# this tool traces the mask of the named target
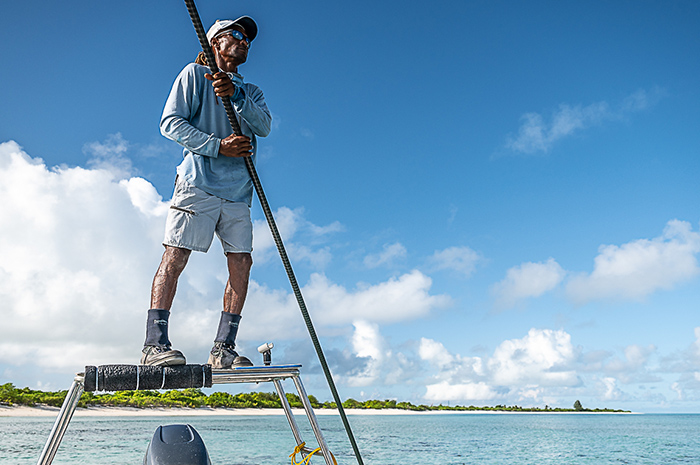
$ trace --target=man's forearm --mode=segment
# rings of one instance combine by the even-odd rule
[[[186,119],[178,116],[172,116],[170,117],[164,117],[160,126],[162,135],[176,142],[184,147],[191,152],[204,156],[217,157],[219,152],[220,138],[215,137],[213,134],[208,134],[191,125]]]

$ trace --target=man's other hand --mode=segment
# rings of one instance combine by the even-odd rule
[[[246,157],[251,155],[253,149],[251,139],[246,136],[240,136],[233,135],[221,140],[219,151],[220,154],[227,157]]]
[[[235,86],[229,77],[226,73],[220,71],[212,76],[211,74],[207,73],[205,74],[205,78],[211,81],[215,91],[216,95],[220,97],[230,97],[234,95],[235,91]]]

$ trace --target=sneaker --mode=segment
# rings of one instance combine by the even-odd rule
[[[234,347],[223,342],[215,342],[214,346],[211,351],[208,361],[212,368],[219,369],[228,369],[249,366],[253,366],[253,364],[247,357],[241,356],[234,350]]]
[[[173,366],[186,364],[185,356],[179,350],[175,350],[168,346],[145,346],[142,351],[141,365],[162,366]]]

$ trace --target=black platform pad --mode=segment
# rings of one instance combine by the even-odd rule
[[[85,366],[84,390],[89,392],[100,391],[144,390],[167,389],[175,389],[212,387],[212,374],[210,365],[189,364],[169,367],[158,367],[142,365],[115,365]]]

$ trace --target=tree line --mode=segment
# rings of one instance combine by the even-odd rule
[[[157,407],[216,408],[281,408],[281,401],[276,393],[256,392],[233,394],[218,391],[206,396],[200,389],[191,389],[171,390],[162,392],[146,390],[140,391],[122,391],[111,393],[95,394],[91,392],[85,392],[78,403],[79,407],[101,406],[147,408]],[[622,413],[628,411],[607,409],[584,409],[577,400],[573,409],[556,408],[522,407],[516,405],[476,406],[415,405],[409,402],[398,402],[394,400],[372,400],[360,401],[350,398],[343,402],[343,407],[347,409],[395,409],[415,411],[497,411],[520,412],[613,412]],[[66,390],[51,392],[16,387],[11,383],[0,385],[0,404],[10,406],[27,406],[46,405],[60,407],[67,394]],[[315,396],[309,395],[309,401],[314,409],[336,409],[336,402],[319,402]],[[291,393],[285,393],[291,408],[303,408],[302,402],[298,395]]]

